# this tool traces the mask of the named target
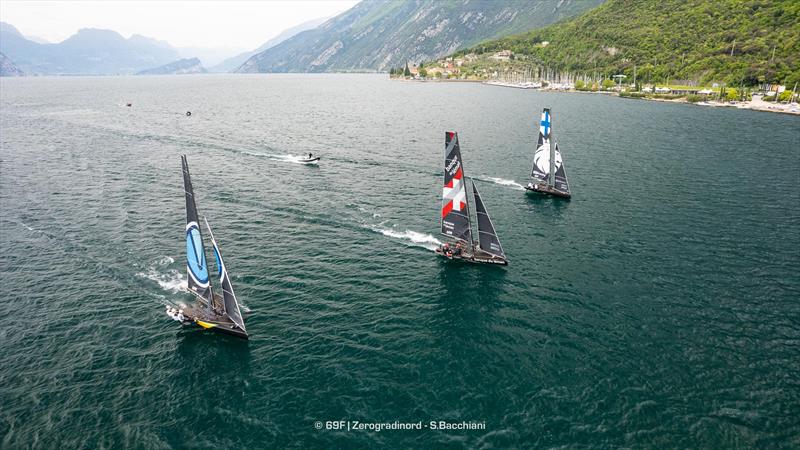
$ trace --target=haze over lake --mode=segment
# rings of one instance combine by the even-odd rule
[[[384,75],[215,75],[176,77],[19,78],[0,79],[0,275],[8,297],[0,329],[0,429],[3,447],[284,448],[392,446],[403,447],[729,447],[790,448],[800,443],[800,308],[800,157],[800,122],[793,116],[622,99],[600,95],[535,92],[464,83],[392,82]],[[208,217],[247,316],[248,342],[182,327],[165,316],[163,306],[192,300],[180,287],[186,278],[181,153],[188,156],[200,215]],[[458,131],[466,176],[474,177],[511,263],[507,268],[454,264],[437,257],[444,131]],[[568,202],[525,196],[541,108],[552,107],[554,132],[568,172],[574,199]],[[485,422],[485,431],[338,431],[314,429],[316,420]],[[323,156],[319,167],[298,165],[292,156],[310,153]]]

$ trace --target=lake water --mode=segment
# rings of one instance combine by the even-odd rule
[[[158,77],[4,78],[0,83],[0,275],[7,297],[0,316],[0,432],[3,447],[195,448],[528,447],[715,447],[798,448],[800,436],[800,120],[793,116],[622,99],[599,95],[543,93],[464,83],[398,83],[377,75],[217,75]],[[199,210],[213,226],[238,296],[247,309],[248,342],[178,325],[164,314],[164,305],[192,301],[179,287],[185,282],[184,203],[179,154],[188,155]],[[455,264],[437,257],[444,131],[458,131],[467,175],[475,178],[511,262],[507,268]],[[541,108],[552,107],[554,129],[575,195],[570,202],[527,196],[520,186],[527,182]],[[326,421],[482,422],[485,430],[328,430]],[[296,164],[291,156],[312,152],[323,157],[319,167]]]

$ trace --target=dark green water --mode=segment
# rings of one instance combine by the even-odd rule
[[[0,274],[7,299],[0,316],[0,434],[5,448],[354,448],[371,446],[515,448],[708,447],[798,448],[800,434],[800,119],[790,116],[619,99],[592,95],[539,93],[478,85],[389,82],[384,76],[224,76],[2,79],[0,83]],[[185,277],[184,208],[179,154],[188,154],[200,211],[212,223],[239,297],[248,308],[249,343],[181,326],[164,315],[164,304],[191,300],[177,289]],[[444,130],[459,131],[466,172],[476,178],[512,264],[507,268],[451,264],[429,251],[437,239]],[[549,105],[574,193],[571,203],[527,197],[518,185],[527,181],[538,114]],[[485,421],[485,431],[340,431],[315,429],[315,421]],[[286,154],[321,153],[320,167],[295,165]]]

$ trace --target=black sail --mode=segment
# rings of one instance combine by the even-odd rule
[[[562,157],[558,149],[558,145],[556,143],[555,153],[556,157],[555,158],[556,167],[554,184],[556,189],[563,192],[570,193],[569,185]]]
[[[185,230],[187,259],[188,289],[207,301],[211,306],[213,297],[209,278],[209,274],[201,231],[199,226],[197,210],[187,161],[185,155],[182,158],[182,163],[187,216]]]
[[[480,249],[495,256],[505,259],[505,255],[488,213],[483,203],[477,187],[474,182],[472,184],[474,193]]]
[[[532,169],[531,173],[531,177],[540,182],[549,183],[550,161],[550,141],[552,137],[551,120],[550,108],[544,108],[541,117],[539,131]]]
[[[218,272],[223,293],[223,304],[225,313],[241,330],[246,331],[243,318],[235,294],[223,259],[217,243],[214,237],[210,227],[206,221],[207,228],[212,241],[212,245],[217,264]]]
[[[463,167],[457,133],[453,132],[446,132],[445,141],[444,176],[444,182],[442,198],[441,223],[441,234],[471,243],[471,233]]]

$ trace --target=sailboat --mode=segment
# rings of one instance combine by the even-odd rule
[[[457,132],[446,132],[445,137],[444,180],[441,215],[441,234],[455,239],[454,243],[445,243],[435,251],[449,259],[457,259],[469,262],[507,265],[508,261],[502,247],[490,217],[476,185],[470,180],[472,195],[475,205],[478,235],[478,242],[473,242],[472,227],[472,220],[469,210],[467,187],[467,178],[465,178]]]
[[[544,108],[541,118],[536,152],[535,150],[531,176],[533,180],[524,188],[529,192],[535,192],[570,199],[571,194],[563,160],[557,144],[554,140],[552,134],[552,116],[549,108]]]
[[[188,290],[196,296],[196,301],[190,305],[179,309],[167,306],[167,315],[185,324],[196,324],[203,328],[243,338],[248,339],[243,317],[231,283],[227,268],[207,220],[203,219],[212,244],[222,294],[213,291],[203,241],[186,155],[182,155],[182,163],[187,216],[185,229],[186,235]]]

